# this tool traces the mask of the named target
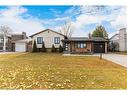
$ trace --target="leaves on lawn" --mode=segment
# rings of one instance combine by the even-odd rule
[[[36,54],[30,53],[24,53],[22,54],[5,55],[1,56],[0,54],[0,88],[3,89],[126,89],[127,87],[127,69],[123,67],[108,61],[104,60],[99,60],[99,58],[95,57],[86,57],[88,56],[82,57],[67,57],[63,56],[60,54],[50,54],[34,53]]]

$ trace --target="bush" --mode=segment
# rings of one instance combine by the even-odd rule
[[[63,48],[60,44],[59,49],[60,54],[62,51],[63,53]]]
[[[50,51],[55,52],[56,52],[56,49],[54,45],[52,45],[52,50]]]
[[[36,41],[34,40],[32,51],[33,52],[37,52],[37,50]]]
[[[42,52],[46,52],[46,50],[44,42],[42,44],[42,49],[41,50]]]

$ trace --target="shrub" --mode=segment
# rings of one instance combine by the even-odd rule
[[[41,50],[42,52],[46,52],[46,50],[44,42],[42,44],[42,49]]]
[[[51,52],[52,50],[52,52],[56,52],[56,49],[53,43],[52,48]]]
[[[60,54],[62,51],[63,53],[63,48],[60,44],[59,49]]]
[[[37,52],[37,50],[36,41],[34,40],[32,51],[33,52]]]

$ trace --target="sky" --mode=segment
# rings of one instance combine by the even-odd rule
[[[4,25],[9,27],[14,31],[12,32],[17,33],[26,32],[28,36],[32,35],[34,33],[39,32],[43,30],[48,28],[59,32],[61,26],[62,27],[65,23],[66,22],[71,22],[74,31],[72,36],[81,37],[88,36],[88,33],[92,33],[98,25],[100,25],[104,26],[110,37],[116,33],[117,33],[120,28],[126,28],[127,26],[127,6],[102,6],[98,5],[98,6],[93,5],[77,6],[72,6],[68,5],[62,6],[45,6],[47,5],[39,6],[34,6],[30,5],[28,6],[0,6],[0,26]]]

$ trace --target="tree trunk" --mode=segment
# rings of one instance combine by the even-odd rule
[[[6,50],[6,36],[4,34],[4,41],[3,52],[7,51]]]

